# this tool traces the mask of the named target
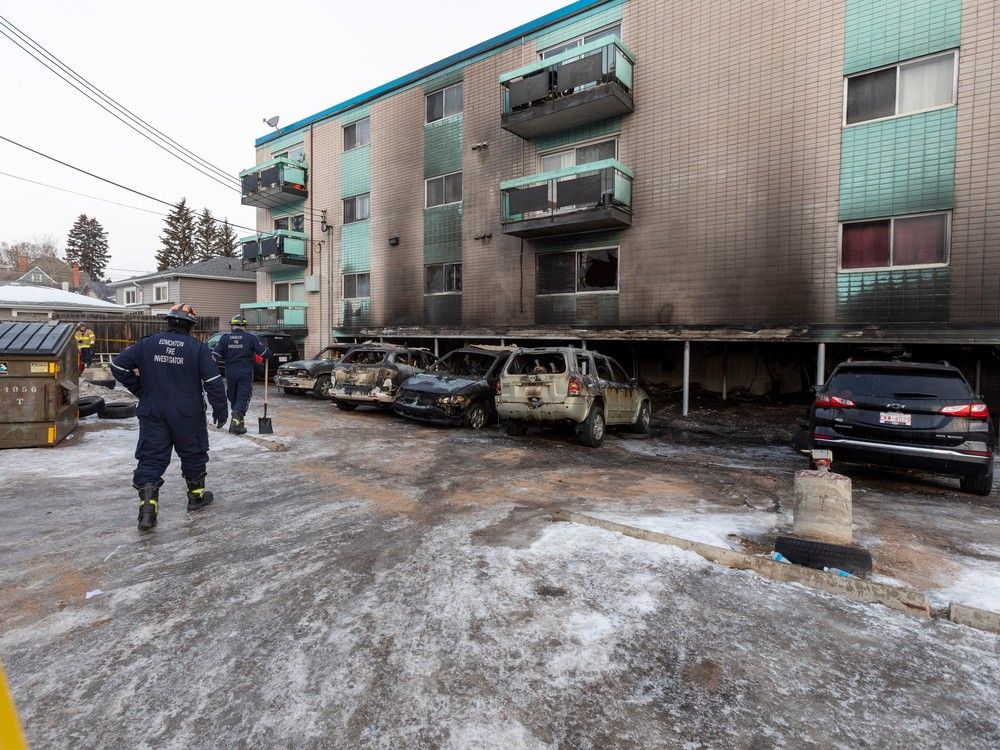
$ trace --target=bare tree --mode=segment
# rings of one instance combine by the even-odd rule
[[[0,241],[0,267],[16,268],[20,257],[25,256],[31,261],[43,257],[59,257],[59,247],[57,238],[51,235],[40,235],[29,239],[21,240],[11,243]]]

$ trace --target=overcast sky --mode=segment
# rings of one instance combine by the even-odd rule
[[[349,4],[335,1],[261,2],[257,0],[154,3],[117,0],[24,0],[0,4],[0,14],[112,97],[181,144],[234,175],[253,163],[253,140],[268,130],[261,119],[278,113],[285,125],[566,5],[570,0],[445,0],[435,3],[383,0]],[[212,181],[157,148],[97,107],[0,35],[0,134],[100,175],[168,201],[187,197],[189,204],[248,227],[254,224],[253,210],[240,206],[239,194]],[[0,240],[11,242],[46,234],[56,236],[62,249],[69,227],[81,212],[98,218],[108,232],[112,259],[109,275],[116,280],[153,268],[163,218],[0,176]],[[0,171],[118,202],[161,212],[165,207],[80,174],[0,141]]]

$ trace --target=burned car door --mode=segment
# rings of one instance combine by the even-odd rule
[[[623,409],[621,416],[623,423],[632,424],[635,420],[640,406],[641,392],[634,380],[627,374],[622,366],[613,359],[608,358],[613,374],[616,387],[622,389],[623,395],[622,405]]]
[[[618,423],[622,420],[622,416],[625,406],[623,402],[627,399],[627,395],[616,382],[610,365],[606,357],[595,355],[596,374],[604,395],[605,407],[605,418],[607,423],[612,424]]]

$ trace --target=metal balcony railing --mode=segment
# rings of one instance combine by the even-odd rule
[[[286,230],[276,230],[269,233],[263,233],[239,239],[241,248],[243,270],[256,270],[309,265],[307,256],[308,234]]]
[[[241,310],[249,322],[250,328],[261,329],[284,330],[294,329],[299,330],[306,328],[306,311],[309,307],[308,303],[289,301],[262,301],[241,304]]]
[[[307,184],[307,164],[303,161],[292,160],[285,157],[278,157],[243,171],[239,174],[242,190],[242,204],[262,208],[270,208],[283,205],[308,197]]]

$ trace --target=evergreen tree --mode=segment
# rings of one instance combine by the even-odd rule
[[[214,255],[218,257],[237,257],[237,237],[233,228],[226,218],[221,227],[216,230],[216,247]]]
[[[195,237],[196,233],[195,219],[194,214],[186,204],[186,199],[182,199],[173,209],[165,219],[165,227],[161,239],[161,248],[156,254],[157,270],[161,271],[173,267],[186,265],[194,262],[196,255]]]
[[[218,255],[218,237],[219,231],[216,227],[216,222],[210,211],[206,208],[201,213],[198,220],[195,238],[197,261],[207,260]]]
[[[66,262],[72,265],[76,264],[94,280],[100,280],[104,277],[109,258],[107,233],[97,219],[81,214],[74,223],[67,237]]]

